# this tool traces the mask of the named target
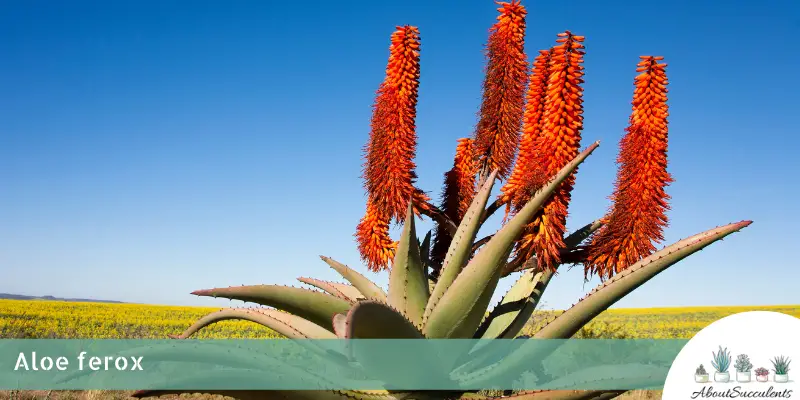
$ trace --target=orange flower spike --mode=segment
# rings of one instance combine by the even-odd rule
[[[386,70],[386,76],[378,91],[372,117],[370,138],[367,144],[364,171],[365,187],[374,206],[384,211],[387,216],[401,222],[404,218],[409,199],[414,198],[416,203],[421,205],[429,199],[413,185],[416,178],[414,158],[416,154],[416,146],[417,142],[415,121],[419,82],[419,30],[412,26],[398,27],[391,37],[390,54]]]
[[[500,199],[507,204],[506,212],[507,216],[512,206],[516,212],[530,199],[534,184],[542,179],[532,176],[536,158],[535,142],[541,131],[541,124],[545,104],[549,72],[549,66],[552,49],[548,50],[541,50],[534,62],[526,97],[526,103],[524,111],[522,133],[519,146],[519,153],[513,171],[501,191]]]
[[[502,179],[506,178],[511,169],[517,148],[523,113],[525,90],[527,79],[527,59],[524,51],[525,17],[527,12],[518,0],[509,2],[498,2],[500,14],[497,18],[498,22],[492,26],[486,48],[487,58],[486,74],[483,85],[483,97],[475,137],[476,156],[479,160],[479,167],[484,173],[499,169],[498,177]]]
[[[619,165],[614,193],[611,197],[614,201],[607,218],[607,224],[593,237],[585,266],[585,275],[596,274],[603,279],[609,278],[655,251],[654,242],[663,241],[663,229],[668,223],[666,212],[669,208],[667,195],[665,189],[673,180],[667,169],[667,157],[668,137],[667,118],[668,114],[665,64],[659,62],[663,57],[643,56],[636,69],[640,73],[635,79],[635,86],[629,127],[620,142],[620,151],[617,161]]]
[[[474,146],[473,140],[469,138],[463,138],[458,140],[453,168],[445,174],[444,189],[443,187],[441,209],[445,215],[457,224],[462,220],[473,200],[475,192],[476,165],[473,152]],[[437,275],[452,240],[450,233],[441,225],[437,224],[431,252],[431,257],[434,274]]]
[[[558,45],[553,48],[550,61],[545,103],[541,125],[541,132],[534,140],[535,160],[532,164],[534,178],[540,181],[534,183],[534,187],[540,187],[579,154],[583,116],[582,98],[583,54],[582,36],[574,36],[568,31],[558,35]],[[526,233],[517,246],[517,256],[525,260],[536,254],[539,265],[545,268],[555,269],[560,262],[560,252],[565,247],[563,238],[571,193],[575,180],[575,174],[571,174],[562,184],[527,228]]]
[[[377,272],[388,268],[390,262],[393,258],[397,243],[393,242],[389,234],[389,222],[390,218],[371,202],[368,202],[366,213],[359,223],[355,234],[358,244],[358,249],[362,259],[371,271]]]

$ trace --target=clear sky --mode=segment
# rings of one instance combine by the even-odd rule
[[[294,284],[297,276],[337,279],[317,255],[328,255],[364,272],[352,235],[366,205],[359,172],[375,90],[383,77],[391,32],[400,24],[418,25],[422,39],[417,161],[420,187],[438,198],[444,172],[450,168],[457,139],[472,134],[479,105],[484,58],[481,51],[497,14],[493,1],[191,1],[18,1],[0,1],[0,292],[168,304],[227,305],[227,301],[194,298],[191,290],[232,285],[269,283]],[[668,242],[723,224],[750,218],[755,224],[670,268],[616,306],[799,304],[797,256],[798,209],[797,106],[799,50],[794,36],[800,26],[800,8],[796,1],[528,1],[526,49],[530,57],[554,44],[556,34],[568,29],[586,37],[585,126],[582,147],[600,139],[601,145],[579,170],[568,226],[571,230],[603,215],[610,202],[618,143],[627,122],[638,55],[664,55],[670,82],[670,171],[677,181],[667,191],[673,197]],[[545,307],[567,307],[599,282],[584,283],[582,269],[562,272],[546,292]],[[484,231],[488,234],[499,226],[499,215]],[[367,274],[384,285],[387,274]],[[420,230],[431,226],[428,220],[418,223]]]

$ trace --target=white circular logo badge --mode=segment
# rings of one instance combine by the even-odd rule
[[[684,399],[728,398],[757,399],[800,399],[800,319],[784,313],[765,311],[752,311],[731,315],[714,322],[696,334],[680,351],[668,372],[663,391],[663,399],[671,400]]]

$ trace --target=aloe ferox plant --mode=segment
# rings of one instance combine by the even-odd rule
[[[209,324],[228,319],[243,319],[266,326],[291,339],[362,339],[385,338],[418,339],[510,339],[519,335],[561,265],[584,264],[585,276],[598,275],[602,283],[528,339],[568,339],[604,310],[676,262],[751,224],[749,220],[716,227],[657,250],[653,242],[662,241],[668,206],[665,188],[673,179],[667,171],[667,80],[662,56],[642,56],[637,66],[632,112],[620,145],[617,180],[608,214],[567,235],[565,228],[568,206],[578,167],[600,144],[596,141],[581,152],[584,38],[568,31],[559,34],[554,46],[541,52],[529,66],[524,50],[526,8],[517,1],[499,3],[499,15],[488,36],[486,70],[480,116],[473,136],[458,140],[453,168],[446,173],[441,205],[435,206],[427,194],[415,186],[416,116],[420,51],[419,30],[413,26],[400,26],[392,35],[386,77],[378,89],[365,156],[364,175],[367,197],[366,214],[357,227],[355,236],[362,259],[370,271],[390,270],[388,290],[333,258],[322,256],[322,260],[343,276],[347,283],[298,278],[314,288],[260,285],[199,290],[192,294],[254,302],[266,308],[227,308],[205,316],[175,338],[185,339]],[[367,399],[458,398],[489,398],[477,392],[313,391],[221,392],[237,398]],[[577,399],[614,398],[624,391],[542,390],[509,395],[519,399]],[[489,305],[500,280],[516,272],[522,273],[497,306],[490,310]],[[504,207],[506,215],[499,231],[479,239],[477,235],[489,217]],[[415,218],[430,217],[436,227],[420,241],[415,228]],[[501,362],[508,366],[532,362],[522,351]],[[398,241],[389,236],[391,222],[404,224]],[[140,391],[138,397],[161,395],[161,391]],[[503,182],[499,195],[493,198],[492,190],[497,182]]]

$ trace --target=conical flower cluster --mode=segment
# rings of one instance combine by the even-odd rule
[[[667,169],[668,126],[667,81],[663,57],[642,56],[637,68],[638,75],[635,79],[635,88],[632,105],[633,110],[627,132],[620,142],[620,151],[617,161],[619,166],[615,190],[612,196],[613,206],[606,218],[608,223],[592,238],[585,273],[598,275],[604,279],[613,276],[656,250],[654,243],[663,240],[663,228],[669,223],[665,213],[669,208],[667,195],[665,189],[673,180]]]
[[[562,168],[579,154],[580,149],[581,131],[583,127],[582,85],[584,47],[582,43],[584,38],[567,31],[558,35],[557,44],[551,51],[545,103],[540,127],[541,133],[533,139],[533,153],[529,162],[533,169],[532,176],[539,179],[531,185],[536,188],[542,186]],[[554,270],[560,262],[560,252],[565,247],[563,238],[571,193],[575,180],[573,173],[561,185],[540,212],[528,226],[516,249],[517,259],[526,260],[535,254],[540,267]]]
[[[458,140],[453,168],[445,173],[444,186],[442,194],[442,200],[441,209],[445,215],[457,224],[463,219],[475,195],[476,164],[474,160],[473,148],[473,140],[469,138],[463,138]],[[437,275],[452,240],[452,235],[442,225],[437,224],[433,240],[433,244],[430,255],[433,275]]]
[[[420,43],[418,28],[411,26],[401,26],[391,36],[390,54],[384,82],[380,85],[373,109],[370,137],[365,150],[364,180],[368,196],[367,212],[358,225],[356,236],[362,258],[373,271],[387,268],[392,254],[393,243],[388,234],[388,225],[392,218],[399,223],[404,219],[409,200],[414,200],[414,204],[425,207],[429,198],[414,186],[416,177],[414,160],[417,142],[415,122],[419,82]]]
[[[397,243],[392,240],[389,234],[389,217],[378,207],[370,201],[368,201],[366,214],[361,220],[357,227],[356,236],[361,257],[369,269],[375,272],[386,269],[393,258]]]
[[[498,20],[491,28],[486,50],[488,59],[483,87],[483,96],[479,119],[475,135],[475,153],[479,160],[479,168],[482,174],[498,169],[498,177],[505,178],[511,170],[518,144],[523,112],[525,89],[527,78],[527,60],[524,52],[525,18],[527,12],[518,0],[510,2],[497,2],[500,6]]]
[[[526,103],[524,112],[522,133],[519,145],[519,152],[512,172],[502,189],[501,201],[507,205],[506,215],[512,209],[517,212],[531,197],[532,190],[546,178],[533,175],[538,171],[534,168],[537,162],[536,139],[540,136],[545,106],[549,73],[549,67],[552,50],[540,50],[540,54],[535,58],[526,96]]]

